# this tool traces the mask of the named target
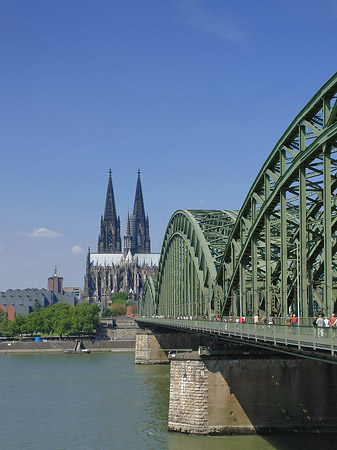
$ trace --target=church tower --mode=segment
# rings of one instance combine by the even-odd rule
[[[104,216],[105,217],[101,216],[101,227],[100,234],[98,240],[98,253],[121,253],[120,221],[120,217],[117,218],[117,216],[114,195],[112,183],[111,170],[110,168],[109,172],[109,176],[105,207]]]
[[[138,174],[134,206],[133,214],[132,227],[132,241],[131,250],[132,254],[139,253],[150,253],[149,219],[145,215],[145,211],[142,191],[140,175],[140,170],[138,170]]]
[[[130,250],[131,252],[132,242],[132,221],[130,218],[129,214],[129,210],[127,210],[126,227],[124,238],[124,255],[127,255]]]
[[[126,292],[136,300],[140,299],[147,275],[153,276],[157,274],[160,257],[159,253],[150,253],[149,220],[145,213],[140,174],[140,169],[138,174],[133,212],[127,211],[125,233],[123,239],[124,247],[123,252],[120,231],[120,219],[117,215],[113,188],[112,177],[110,168],[104,214],[101,218],[100,234],[98,240],[98,249],[97,253],[88,250],[86,261],[86,270],[84,280],[84,301],[91,303],[96,301],[102,308],[110,305],[112,292]]]

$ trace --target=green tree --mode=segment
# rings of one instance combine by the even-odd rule
[[[84,334],[93,334],[95,330],[99,327],[99,308],[97,304],[93,304],[91,305],[87,303],[83,303],[81,304],[77,304],[72,310],[72,332],[79,335]]]
[[[126,306],[127,305],[116,302],[117,303],[113,303],[110,308],[111,308],[112,314],[112,315],[117,316],[121,315],[126,313]]]
[[[31,329],[33,333],[41,333],[43,329],[43,319],[40,312],[38,311],[34,312],[33,312],[28,315],[27,319],[30,325]]]
[[[20,329],[16,321],[15,320],[13,321],[8,321],[8,322],[7,326],[8,336],[13,337],[18,336],[20,333]]]
[[[69,335],[70,333],[72,323],[71,320],[70,305],[63,303],[57,303],[51,306],[53,316],[53,331],[61,336],[65,335]]]
[[[17,326],[19,331],[18,332],[21,336],[22,337],[23,332],[24,334],[23,327],[23,326],[25,322],[26,318],[25,317],[27,316],[19,315],[15,315],[15,320],[14,320]]]
[[[122,304],[127,302],[128,298],[128,293],[124,292],[116,292],[111,295],[111,300],[112,304],[117,303],[118,303]]]
[[[42,308],[39,312],[40,315],[42,319],[42,327],[41,332],[47,334],[53,334],[54,332],[54,328],[53,311],[50,306],[46,308]]]
[[[0,309],[0,336],[13,336],[27,334],[33,335],[35,333],[57,334],[61,336],[68,335],[72,333],[79,334],[93,334],[99,326],[99,308],[97,304],[90,305],[86,303],[78,305],[74,307],[64,303],[56,303],[45,308],[41,308],[39,311],[34,311],[25,316],[16,314],[14,322],[8,321],[6,314]]]
[[[1,336],[5,336],[6,329],[7,325],[7,316],[5,312],[1,309],[0,310],[0,334]]]
[[[32,336],[34,332],[34,317],[35,316],[31,315],[35,313],[31,313],[26,316],[25,317],[23,323],[22,323],[20,328],[21,330],[21,334],[29,334]]]
[[[105,317],[111,317],[113,314],[111,308],[108,307],[104,307],[103,310],[102,316]]]
[[[36,312],[40,311],[42,307],[41,303],[37,300],[35,300],[34,307],[33,306],[33,311]]]

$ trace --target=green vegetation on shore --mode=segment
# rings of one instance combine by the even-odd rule
[[[127,306],[131,306],[131,312],[134,313],[135,307],[134,303],[129,297],[128,293],[124,292],[116,292],[111,295],[111,300],[112,304],[108,307],[104,307],[102,316],[107,317],[118,316],[126,314]]]
[[[41,334],[46,336],[50,335],[68,336],[92,335],[100,325],[99,316],[99,308],[97,304],[92,304],[84,303],[73,306],[63,303],[56,303],[45,308],[39,309],[25,316],[21,315],[16,315],[14,321],[9,321],[3,311],[0,311],[0,337],[11,337],[27,335]]]

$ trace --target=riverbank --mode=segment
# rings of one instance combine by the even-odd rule
[[[121,317],[113,319],[102,319],[100,328],[97,331],[96,338],[92,339],[86,338],[82,339],[85,348],[89,349],[93,352],[112,352],[135,351],[136,332],[139,328],[134,319]],[[76,339],[65,338],[56,340],[48,339],[39,342],[31,341],[7,340],[0,342],[0,354],[13,353],[57,352],[63,352],[65,350],[74,348]]]
[[[66,340],[49,341],[41,342],[31,342],[9,341],[0,342],[0,354],[15,353],[56,352],[63,352],[65,350],[74,348],[75,340],[68,339]],[[127,351],[135,351],[135,340],[97,340],[83,339],[82,341],[85,347],[93,352]]]

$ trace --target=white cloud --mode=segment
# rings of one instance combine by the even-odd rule
[[[58,238],[62,236],[62,234],[56,231],[50,230],[42,227],[38,229],[35,229],[33,232],[27,233],[27,236],[31,238]]]
[[[72,245],[71,251],[72,255],[77,255],[85,253],[85,252],[81,247],[80,245],[74,245],[73,247]]]
[[[202,2],[193,0],[183,0],[178,6],[184,23],[189,26],[215,35],[223,39],[231,41],[241,45],[245,44],[246,37],[235,22],[235,21],[227,18],[218,16],[206,10],[203,6]]]

